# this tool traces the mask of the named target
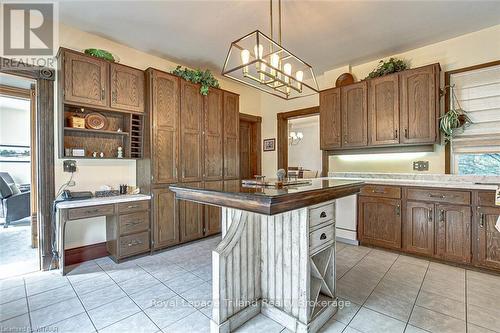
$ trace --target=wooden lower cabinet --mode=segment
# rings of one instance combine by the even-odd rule
[[[475,232],[475,256],[474,260],[476,265],[488,268],[499,269],[500,271],[500,232],[494,227],[500,215],[500,208],[496,207],[477,207],[477,213],[474,220]]]
[[[436,204],[436,219],[435,223],[436,237],[436,256],[442,259],[462,263],[471,263],[471,208],[468,206],[450,205]]]
[[[174,245],[179,243],[179,227],[177,215],[177,206],[175,196],[176,195],[167,188],[153,190],[153,245],[153,249],[159,249]]]
[[[432,256],[434,252],[434,204],[432,203],[412,201],[407,201],[405,209],[405,216],[403,220],[403,250],[417,254]]]
[[[221,232],[221,222],[222,212],[221,207],[214,206],[208,205],[204,205],[204,218],[203,216],[204,224],[204,235],[207,236],[219,233]],[[205,189],[223,190],[223,181],[211,181],[209,182],[205,182]]]
[[[384,198],[359,196],[359,227],[363,243],[380,246],[388,248],[401,249],[401,200]]]
[[[193,240],[203,238],[203,213],[204,205],[197,203],[189,201],[182,200],[178,200],[179,216],[180,236],[180,240],[182,243]],[[204,185],[201,183],[192,183],[191,186],[201,187]]]

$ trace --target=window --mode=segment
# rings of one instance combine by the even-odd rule
[[[500,176],[500,63],[473,70],[460,70],[449,73],[449,84],[454,87],[454,91],[461,106],[467,113],[473,123],[453,139],[451,146],[452,173],[463,175],[491,175]]]

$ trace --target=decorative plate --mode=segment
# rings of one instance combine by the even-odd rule
[[[104,130],[108,127],[108,122],[106,118],[101,114],[97,112],[93,112],[86,115],[85,118],[86,127],[90,129],[99,130]]]
[[[352,74],[348,73],[343,73],[337,78],[335,86],[338,87],[345,86],[354,83],[354,78]]]

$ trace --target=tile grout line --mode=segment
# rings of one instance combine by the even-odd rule
[[[430,260],[427,264],[427,267],[424,276],[420,285],[419,290],[417,294],[414,302],[409,316],[407,322],[405,326],[405,330],[404,330],[405,332],[407,328],[415,307],[419,296],[422,290],[423,285],[426,277],[429,270],[430,264]],[[428,330],[423,329],[426,331]],[[414,326],[417,327],[419,326]]]
[[[25,279],[23,277],[23,284],[25,292],[25,299],[27,307],[29,323],[30,327],[30,332],[34,331],[33,330],[31,317],[31,313],[28,300],[28,296],[27,292],[26,283]]]
[[[87,316],[91,322],[96,332],[98,332],[97,328],[94,322],[89,314],[82,301],[79,294],[76,291],[71,280],[70,279],[66,277],[70,285],[75,293]],[[101,266],[98,265],[98,267],[102,270]],[[75,315],[76,316],[79,314]]]

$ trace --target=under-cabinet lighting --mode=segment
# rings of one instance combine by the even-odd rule
[[[345,161],[372,161],[395,160],[411,160],[419,158],[426,156],[427,153],[423,152],[417,152],[415,153],[393,153],[371,154],[347,155],[339,155],[337,156],[340,160]]]

